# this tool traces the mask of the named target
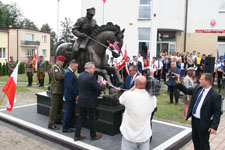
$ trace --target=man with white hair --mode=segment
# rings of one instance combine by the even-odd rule
[[[122,150],[135,149],[149,150],[150,147],[149,142],[152,132],[151,127],[149,122],[150,122],[151,115],[154,109],[154,106],[155,96],[150,96],[148,92],[145,90],[147,79],[143,76],[139,76],[135,78],[135,87],[130,90],[125,92],[120,96],[119,101],[121,104],[125,106],[125,111],[123,115],[123,118],[122,123],[120,127],[120,130],[123,136],[122,138],[121,147]]]

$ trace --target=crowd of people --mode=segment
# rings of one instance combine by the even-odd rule
[[[183,99],[184,105],[184,118],[187,119],[191,116],[192,122],[193,140],[195,149],[209,149],[209,134],[215,134],[219,123],[221,112],[221,97],[217,91],[213,88],[214,76],[221,77],[220,72],[223,74],[224,67],[223,57],[216,61],[213,73],[203,73],[206,55],[204,53],[201,58],[200,52],[195,56],[196,52],[183,54],[176,53],[171,53],[170,56],[162,52],[159,57],[154,57],[148,67],[145,60],[140,55],[134,56],[132,61],[128,58],[125,67],[120,72],[124,79],[124,83],[116,88],[117,83],[112,74],[109,75],[117,91],[122,93],[119,99],[120,104],[124,105],[125,109],[120,129],[122,136],[121,149],[125,150],[138,148],[141,149],[149,149],[152,136],[152,121],[154,113],[157,111],[157,91],[154,91],[155,87],[151,88],[148,86],[156,86],[153,84],[160,84],[160,80],[168,84],[170,103],[173,103],[173,94],[175,97],[175,105],[177,105],[180,91],[184,93]],[[65,72],[63,66],[66,59],[64,56],[58,56],[55,65],[53,57],[51,60],[51,67],[48,72],[50,77],[51,106],[49,116],[48,128],[54,130],[60,129],[56,124],[63,124],[62,128],[62,132],[75,132],[74,141],[82,140],[87,137],[81,135],[81,128],[88,115],[89,120],[91,140],[98,140],[102,136],[96,134],[96,118],[97,96],[106,89],[106,81],[99,82],[94,74],[95,70],[95,66],[93,62],[87,62],[84,67],[86,69],[77,77],[75,73],[79,65],[75,60],[71,61]],[[26,73],[28,77],[28,86],[32,86],[33,69],[29,69],[32,67],[32,58],[29,56],[26,65]],[[39,81],[40,86],[43,86],[44,80],[44,71],[40,70],[44,64],[41,56],[38,64],[40,80]],[[75,125],[74,120],[75,104],[77,103],[79,115]],[[61,119],[61,115],[63,107],[63,99],[65,99],[65,110],[63,122]],[[10,56],[9,68],[13,69],[14,59]],[[115,63],[111,57],[108,65],[113,66]],[[218,86],[221,81],[218,79]],[[154,83],[149,81],[154,79]],[[200,115],[204,113],[206,115]],[[76,131],[74,128],[76,125]]]

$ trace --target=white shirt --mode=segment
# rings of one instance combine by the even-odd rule
[[[196,113],[192,115],[195,115],[193,116],[200,119],[201,114],[200,114],[203,102],[204,102],[205,98],[212,86],[208,87],[210,88],[205,89],[205,90],[200,101],[196,110]],[[203,89],[202,89],[198,96],[199,97],[202,92]]]
[[[152,134],[152,132],[150,124],[150,118],[155,106],[156,97],[154,96],[150,96],[148,93],[145,89],[136,89],[133,91],[127,91],[122,94],[119,99],[120,103],[125,106],[125,110],[120,128],[120,130],[125,139],[131,142],[137,143],[138,142],[144,142],[149,139]]]
[[[158,61],[155,61],[154,65],[156,66],[158,70],[161,70],[163,66],[163,63],[161,61],[157,60]]]
[[[69,67],[67,68],[71,70],[71,72],[75,72]]]

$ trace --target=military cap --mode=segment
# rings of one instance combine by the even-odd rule
[[[43,58],[43,56],[39,56],[39,58]]]
[[[95,13],[95,8],[93,6],[92,8],[88,8],[87,11],[89,13],[94,15]]]
[[[66,57],[62,56],[57,56],[57,61],[62,61],[63,63],[66,59]]]

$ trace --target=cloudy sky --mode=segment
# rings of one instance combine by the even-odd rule
[[[52,29],[56,32],[57,30],[57,10],[58,0],[0,0],[5,4],[7,4],[13,2],[17,4],[19,9],[20,9],[25,17],[30,19],[32,21],[40,28],[43,24],[48,23]],[[81,17],[81,0],[60,0],[59,5],[59,15],[60,21],[64,20],[65,17],[69,17],[73,23],[80,17]]]

